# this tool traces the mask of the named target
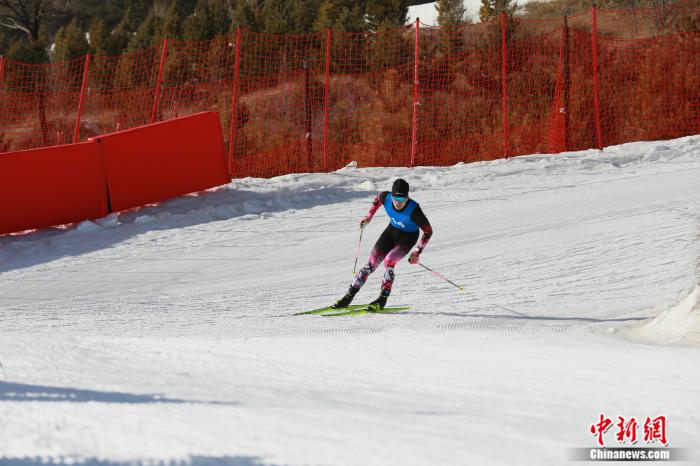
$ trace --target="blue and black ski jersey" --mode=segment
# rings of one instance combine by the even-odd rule
[[[397,245],[404,245],[408,250],[418,241],[418,229],[423,230],[423,235],[417,247],[422,251],[427,244],[433,232],[432,228],[427,218],[423,212],[419,204],[414,199],[409,199],[405,206],[400,210],[395,210],[392,200],[392,194],[388,191],[384,191],[377,194],[368,213],[368,217],[372,218],[381,205],[383,206],[390,220],[390,223],[377,244],[381,249],[388,250]]]

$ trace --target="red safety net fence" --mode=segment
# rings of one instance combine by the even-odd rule
[[[216,111],[221,119],[231,177],[272,176],[295,172],[335,170],[354,160],[361,166],[444,165],[534,153],[552,153],[604,146],[639,140],[665,139],[700,133],[700,0],[686,0],[644,9],[610,10],[593,9],[573,16],[541,21],[503,15],[485,23],[440,28],[418,24],[372,33],[323,32],[299,35],[268,35],[241,29],[209,41],[192,42],[167,40],[149,49],[116,57],[92,56],[50,65],[28,65],[0,58],[0,152],[78,142],[93,136],[207,110]]]

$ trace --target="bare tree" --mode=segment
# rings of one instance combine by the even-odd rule
[[[61,7],[66,4],[69,0],[0,0],[0,27],[22,31],[34,41],[38,39],[41,25],[52,15],[58,13]]]

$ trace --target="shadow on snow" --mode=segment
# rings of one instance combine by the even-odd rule
[[[21,235],[0,235],[0,273],[48,262],[64,257],[78,255],[109,247],[149,231],[179,229],[239,218],[245,220],[255,216],[309,208],[370,197],[375,191],[353,190],[347,187],[321,185],[318,181],[311,179],[290,189],[284,187],[264,192],[251,191],[224,186],[119,213],[119,225],[109,228],[104,228],[95,224],[93,229],[82,231],[77,229],[78,223],[66,226],[48,228]]]
[[[197,404],[222,405],[236,405],[239,403],[233,402],[206,401],[169,398],[156,394],[134,394],[118,392],[109,392],[63,387],[54,387],[24,384],[0,381],[0,402],[7,401],[35,401],[58,402],[95,402],[135,404],[154,403]]]
[[[258,457],[238,456],[210,457],[199,456],[193,456],[185,460],[138,460],[125,462],[94,459],[82,459],[71,457],[59,457],[54,459],[37,457],[13,458],[0,458],[0,466],[42,466],[61,465],[84,466],[276,466],[269,463],[264,463]]]
[[[517,315],[495,314],[483,314],[479,311],[459,313],[460,312],[422,312],[410,311],[406,314],[429,315],[441,315],[455,317],[498,319],[514,320],[553,321],[568,321],[594,323],[619,322],[627,322],[648,320],[650,317],[639,317],[619,318],[601,319],[597,318],[577,317],[551,316],[534,316],[517,313]]]

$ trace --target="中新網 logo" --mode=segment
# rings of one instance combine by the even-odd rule
[[[639,426],[637,419],[634,417],[626,418],[622,416],[617,416],[619,422],[615,423],[612,419],[601,413],[597,422],[591,424],[589,430],[592,435],[594,435],[599,446],[605,447],[605,434],[609,431],[611,427],[615,426],[615,438],[619,444],[624,444],[628,442],[633,445],[637,442]],[[643,424],[643,441],[650,445],[657,442],[664,446],[668,446],[667,429],[667,417],[662,415],[652,418],[648,415]]]

